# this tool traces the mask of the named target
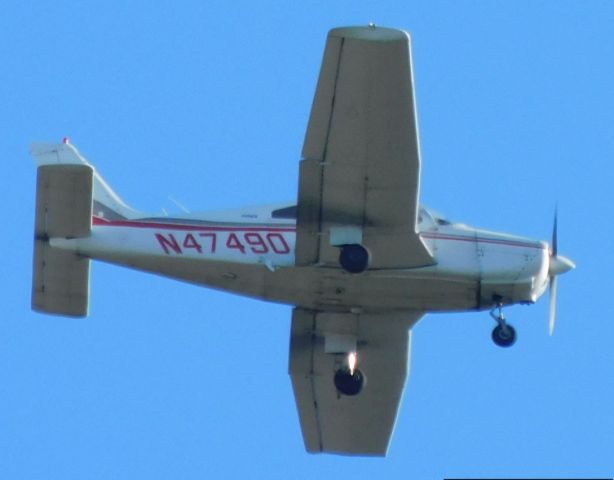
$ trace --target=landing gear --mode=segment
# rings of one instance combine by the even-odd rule
[[[336,371],[334,378],[334,383],[339,393],[348,396],[354,396],[359,394],[363,389],[365,382],[365,377],[361,371],[357,369],[352,372],[349,368],[343,368]]]
[[[515,329],[510,325],[508,325],[502,311],[502,304],[500,303],[489,312],[492,317],[499,324],[492,330],[492,339],[497,346],[504,347],[511,347],[516,341],[517,336]]]
[[[506,325],[505,328],[499,325],[493,329],[492,334],[492,338],[495,343],[496,344],[501,347],[510,347],[515,343],[516,339],[516,332],[514,328],[510,325]]]
[[[359,244],[342,245],[339,260],[339,261],[343,269],[350,273],[354,273],[355,274],[364,272],[368,268],[369,262],[369,252],[365,247]]]
[[[357,368],[357,359],[358,359],[356,351],[352,351],[347,354],[347,363],[336,370],[334,377],[334,383],[338,393],[347,396],[354,396],[359,394],[363,389],[366,383],[366,378],[362,372]]]

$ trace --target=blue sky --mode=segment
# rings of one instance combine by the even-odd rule
[[[4,310],[0,326],[0,477],[25,479],[280,478],[433,478],[471,476],[612,476],[614,472],[614,360],[611,295],[614,137],[614,3],[557,1],[291,2],[7,2],[0,14],[0,121],[5,183],[1,195],[10,228],[0,237],[3,258],[0,280]],[[59,141],[67,134],[129,204],[146,211],[175,210],[169,194],[194,211],[296,199],[299,158],[326,34],[331,27],[372,22],[412,31],[422,154],[422,201],[452,217],[474,225],[545,239],[550,237],[554,204],[559,201],[559,251],[577,260],[578,269],[559,280],[559,320],[554,338],[547,335],[547,298],[534,306],[509,308],[506,313],[520,334],[514,349],[497,349],[489,339],[493,323],[486,312],[427,316],[415,327],[411,372],[389,456],[383,460],[306,455],[287,372],[290,308],[232,296],[104,264],[92,266],[91,317],[79,320],[43,316],[30,311],[35,166],[28,152],[32,141]]]

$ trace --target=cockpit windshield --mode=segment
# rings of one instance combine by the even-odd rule
[[[281,208],[272,211],[271,214],[272,218],[281,219],[297,219],[297,205],[287,207]]]

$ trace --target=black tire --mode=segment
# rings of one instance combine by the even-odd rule
[[[355,370],[353,376],[348,368],[344,368],[336,371],[334,378],[334,383],[337,390],[342,394],[348,396],[354,396],[359,394],[362,390],[366,382],[366,379],[360,370]]]
[[[342,245],[339,258],[339,262],[343,269],[350,273],[354,273],[355,274],[364,272],[368,268],[369,262],[369,252],[364,246],[357,244]]]
[[[507,333],[503,330],[502,326],[498,325],[492,330],[492,339],[496,345],[506,348],[512,346],[516,342],[517,336],[515,329],[510,325],[506,325]]]

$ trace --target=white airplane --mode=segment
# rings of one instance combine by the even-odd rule
[[[575,267],[573,262],[557,253],[556,216],[552,244],[451,222],[419,204],[420,155],[411,62],[410,37],[405,31],[366,26],[330,30],[302,153],[297,203],[174,216],[143,214],[124,203],[71,143],[33,145],[32,151],[38,165],[32,309],[46,313],[81,317],[88,314],[90,259],[96,259],[242,295],[293,305],[289,368],[306,450],[352,455],[386,455],[408,370],[412,326],[427,312],[490,310],[497,324],[491,335],[496,345],[512,346],[517,336],[501,312],[505,305],[534,303],[551,285],[550,333],[554,326],[557,276]]]

